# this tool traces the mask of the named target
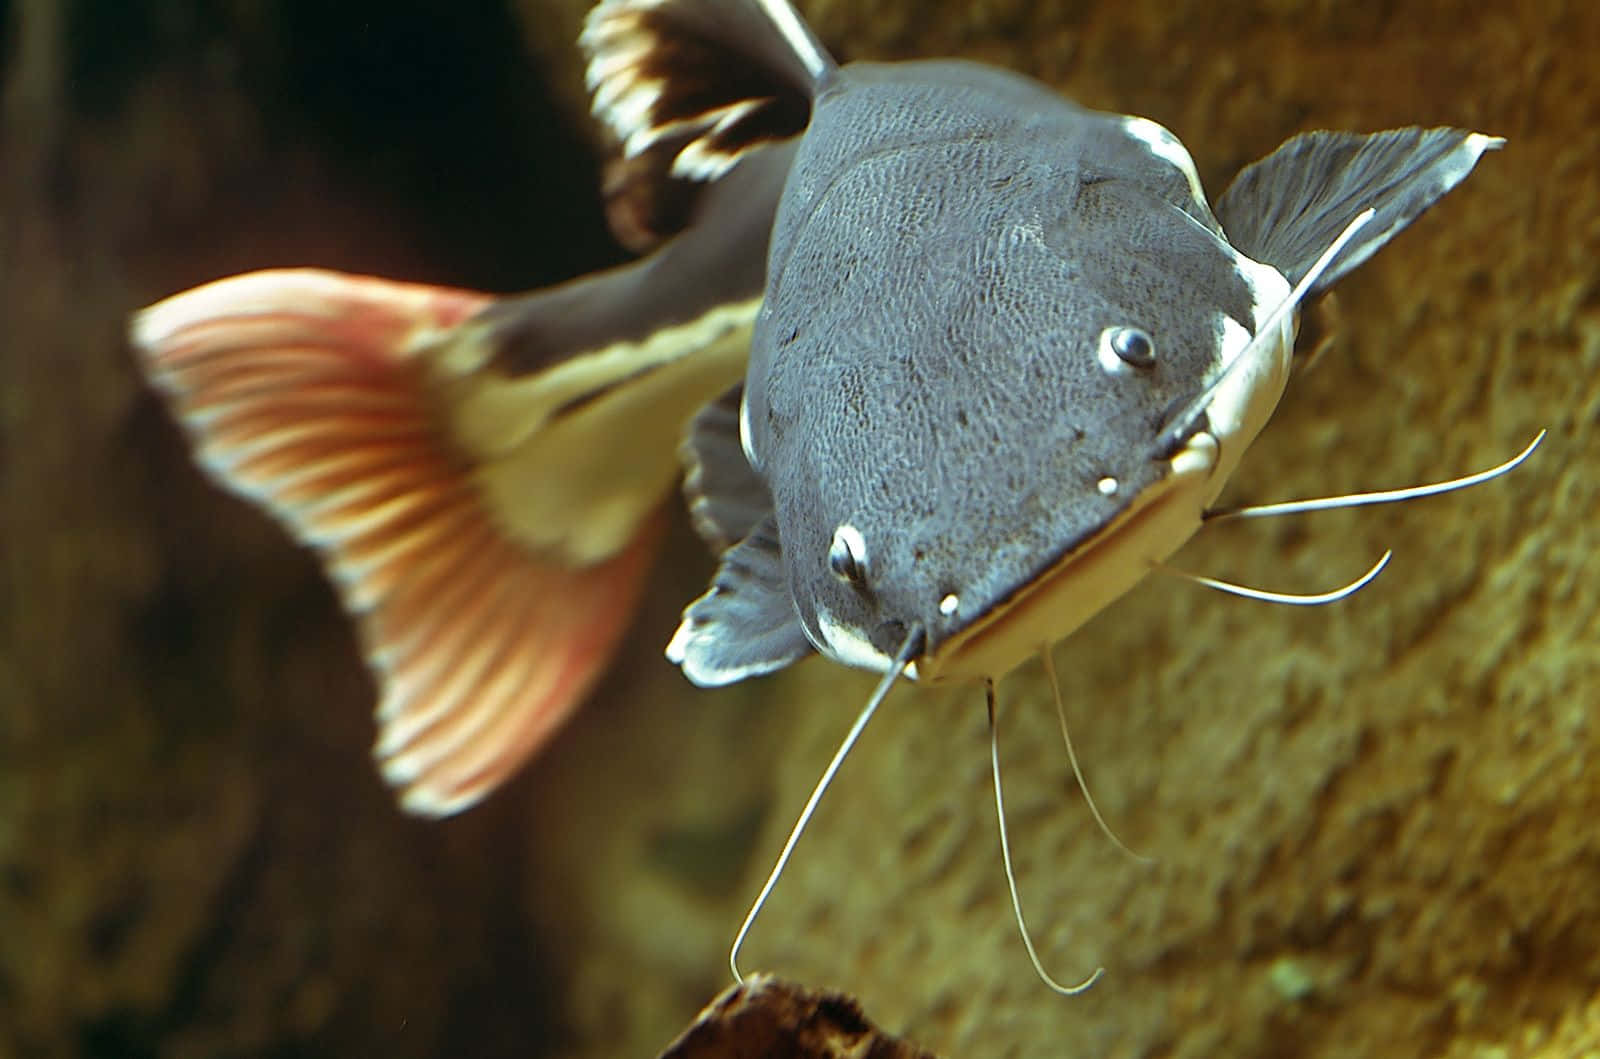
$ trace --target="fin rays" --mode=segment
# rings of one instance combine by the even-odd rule
[[[507,778],[564,719],[597,676],[628,621],[661,527],[649,518],[622,552],[584,568],[529,550],[511,537],[470,477],[474,468],[454,441],[447,406],[431,393],[426,358],[449,347],[456,327],[492,303],[486,296],[304,269],[236,276],[169,299],[134,317],[132,338],[147,373],[169,399],[206,469],[227,487],[260,504],[317,551],[346,608],[357,621],[363,649],[380,689],[375,755],[409,811],[443,816],[471,805]]]

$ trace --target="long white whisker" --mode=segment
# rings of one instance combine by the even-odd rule
[[[1201,516],[1206,524],[1236,519],[1259,518],[1397,502],[1433,496],[1468,488],[1487,482],[1512,471],[1528,459],[1546,436],[1547,430],[1540,430],[1530,443],[1514,457],[1494,467],[1450,480],[1390,490],[1348,494],[1344,495],[1209,511]]]
[[[1151,858],[1136,853],[1120,840],[1103,818],[1088,787],[1078,762],[1068,729],[1063,700],[1050,647],[1041,650],[1041,657],[1052,690],[1061,732],[1072,771],[1094,819],[1105,836],[1125,854],[1136,861],[1145,864],[1154,863]]]
[[[817,783],[794,825],[776,862],[745,918],[730,948],[729,965],[736,983],[743,985],[744,980],[737,966],[738,956],[747,935],[787,864],[800,837],[838,770],[894,684],[920,649],[924,637],[921,626],[912,629],[897,655],[893,666],[886,671]]]
[[[1368,584],[1386,567],[1392,556],[1392,550],[1386,550],[1380,559],[1360,578],[1332,591],[1316,594],[1287,594],[1252,588],[1179,570],[1160,564],[1155,564],[1154,570],[1236,596],[1264,602],[1300,606],[1318,606],[1341,601],[1356,593]]]
[[[1039,978],[1051,990],[1063,996],[1077,995],[1091,987],[1104,973],[1104,967],[1098,968],[1082,982],[1074,986],[1062,986],[1044,970],[1026,927],[1010,856],[1003,802],[998,745],[994,681],[990,680],[985,682],[991,747],[991,760],[1003,863],[1017,924],[1028,955]]]
[[[1240,365],[1251,363],[1259,345],[1278,340],[1285,318],[1296,309],[1311,287],[1355,234],[1373,218],[1375,210],[1369,207],[1353,219],[1332,242],[1287,296],[1271,313],[1246,346],[1206,388],[1173,417],[1157,441],[1157,450],[1163,451],[1179,444],[1188,436],[1194,418],[1210,404],[1216,392]]]
[[[1277,307],[1257,333],[1253,341],[1261,341],[1263,333],[1269,335],[1280,328],[1286,316],[1297,308],[1309,290],[1353,236],[1375,216],[1375,208],[1369,207],[1354,218],[1340,233],[1306,273],[1284,301]]]

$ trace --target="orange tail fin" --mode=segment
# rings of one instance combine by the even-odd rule
[[[659,535],[658,497],[641,504],[609,556],[576,558],[539,542],[476,478],[487,458],[466,443],[441,392],[449,381],[438,364],[464,324],[494,301],[486,295],[308,270],[259,272],[219,281],[158,303],[135,317],[131,337],[146,370],[192,438],[199,460],[223,485],[257,502],[317,552],[360,631],[366,657],[381,690],[375,756],[408,811],[441,817],[469,807],[509,777],[558,727],[593,684],[631,618]]]

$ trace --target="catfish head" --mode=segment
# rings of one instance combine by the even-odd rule
[[[1073,631],[1187,542],[1280,398],[1290,371],[1300,298],[1324,291],[1466,174],[1493,139],[1455,130],[1299,137],[1244,173],[1212,212],[1189,153],[1169,131],[1145,119],[1086,110],[1019,76],[957,61],[838,67],[822,83],[779,204],[738,424],[746,470],[770,498],[770,517],[730,553],[712,592],[691,608],[669,652],[696,681],[713,684],[775,667],[814,649],[842,663],[880,671],[898,668],[924,680],[997,678]],[[704,422],[692,443],[702,465],[719,459],[714,431]]]
[[[815,126],[796,161],[790,186],[818,191],[795,194],[780,213],[746,392],[749,456],[772,489],[790,590],[799,624],[817,649],[853,665],[886,669],[913,627],[926,633],[918,677],[997,676],[1074,629],[1183,543],[1283,391],[1292,339],[1289,329],[1252,348],[1252,340],[1290,291],[1284,276],[1231,247],[1203,198],[1190,156],[1170,133],[1149,121],[1086,111],[1001,72],[945,63],[868,70],[820,99]],[[909,143],[894,124],[907,96],[939,117]],[[1231,383],[1169,437],[1172,420],[1231,365]]]

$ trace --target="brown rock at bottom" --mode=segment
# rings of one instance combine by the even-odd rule
[[[660,1059],[906,1059],[934,1059],[934,1054],[907,1042],[890,1037],[867,1020],[856,1001],[842,993],[815,990],[768,975],[754,975],[718,996],[683,1034],[661,1054]]]

